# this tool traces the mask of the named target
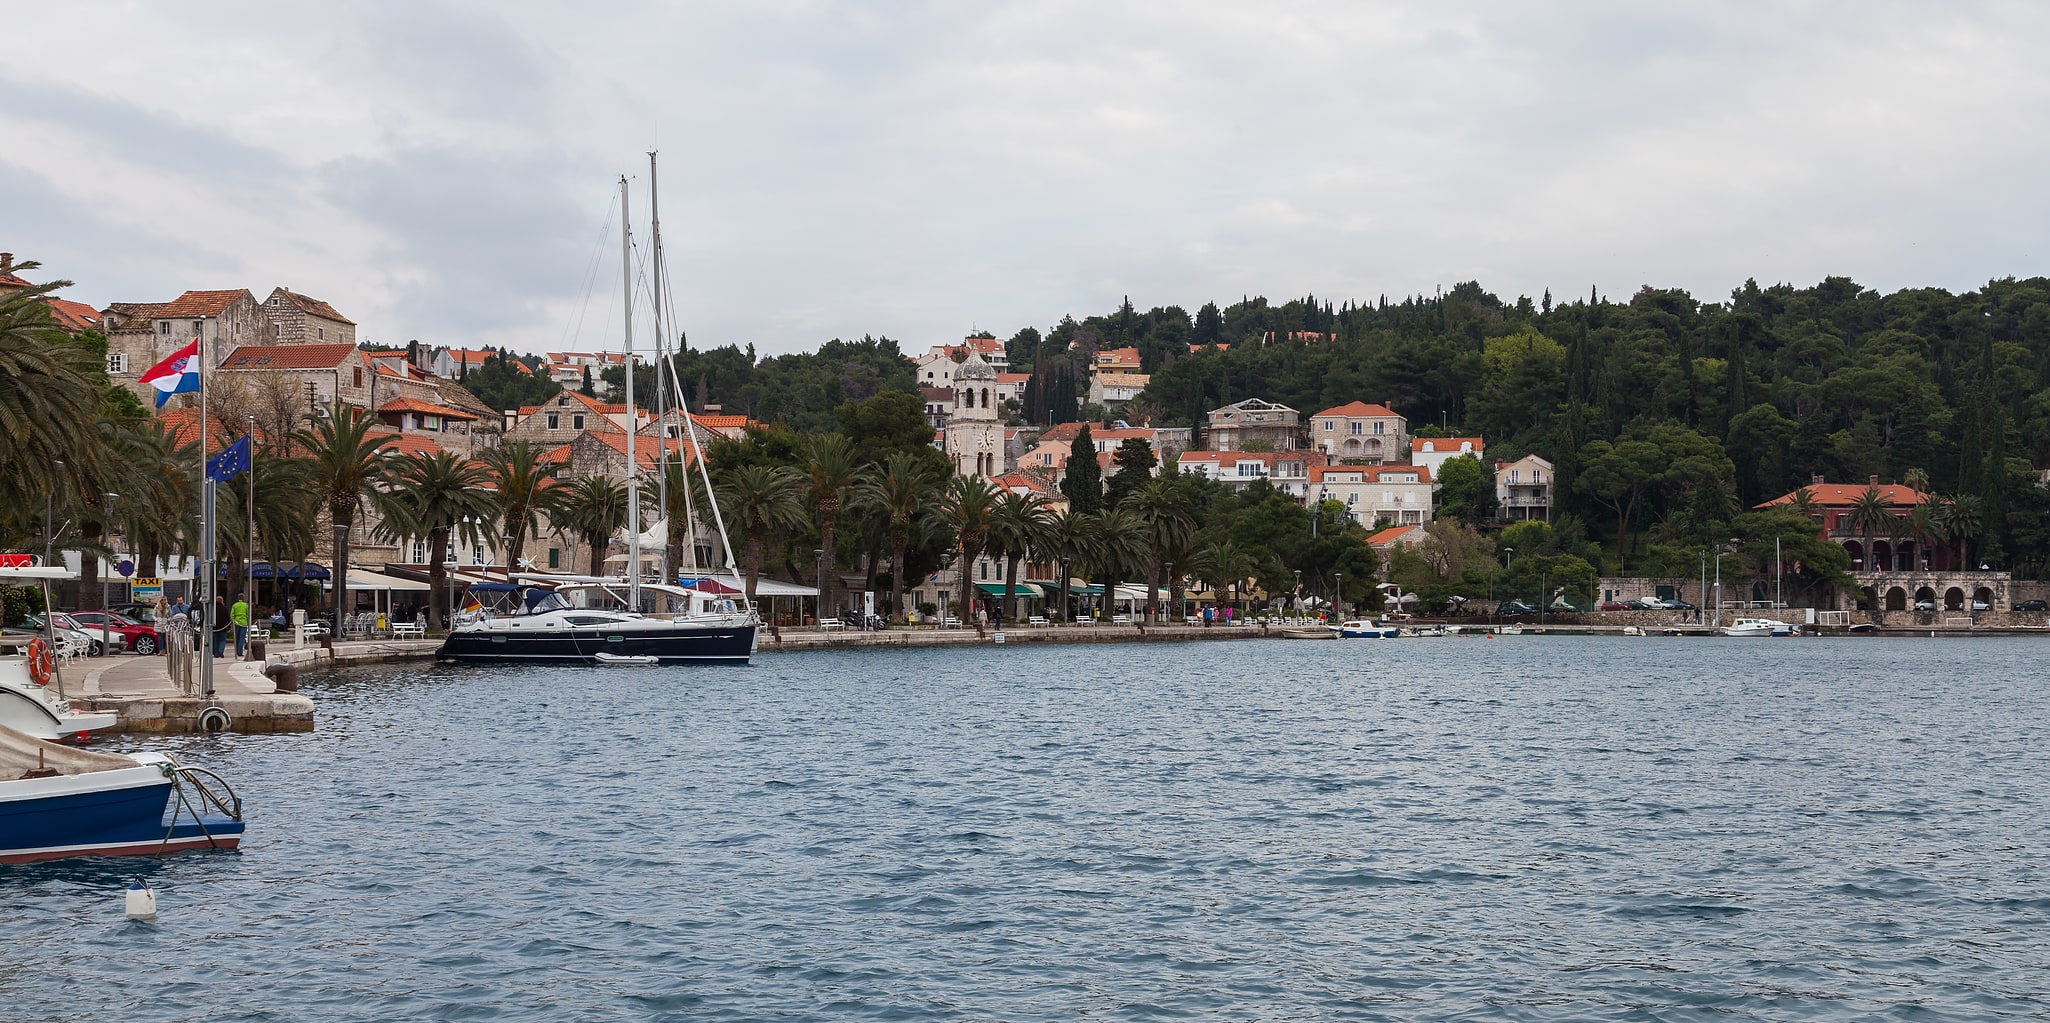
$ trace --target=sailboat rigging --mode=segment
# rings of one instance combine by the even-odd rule
[[[645,581],[641,555],[640,496],[633,336],[633,240],[627,208],[629,181],[621,177],[626,432],[627,562],[621,577],[575,577],[509,573],[506,583],[479,583],[470,587],[479,609],[458,616],[438,654],[441,659],[480,662],[542,662],[587,664],[724,662],[748,663],[754,648],[760,619],[745,595],[712,579],[696,579],[691,586],[681,585],[664,553],[662,582]],[[665,358],[660,303],[661,252],[658,220],[651,220],[656,302],[657,360]],[[690,412],[673,373],[666,374],[691,450],[701,452]],[[715,498],[707,502],[731,571],[732,548]],[[656,466],[665,474],[668,455],[667,426],[658,415]],[[708,469],[698,457],[707,495],[712,491]],[[654,157],[650,152],[652,214]]]

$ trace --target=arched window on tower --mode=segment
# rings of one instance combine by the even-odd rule
[[[990,407],[990,393],[988,389],[984,388],[981,393],[982,407]]]

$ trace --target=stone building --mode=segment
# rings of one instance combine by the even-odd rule
[[[1301,446],[1300,412],[1287,406],[1257,398],[1248,399],[1208,412],[1208,449],[1225,452],[1249,450],[1248,446],[1271,451],[1291,451]]]
[[[278,286],[262,304],[273,325],[275,342],[281,344],[356,343],[356,325],[326,302],[293,292]]]
[[[965,361],[956,366],[951,376],[955,398],[944,431],[946,452],[952,460],[957,474],[993,478],[1006,472],[1004,430],[997,405],[1003,398],[995,369],[976,352],[971,351]]]
[[[1406,418],[1386,406],[1356,401],[1324,410],[1311,417],[1310,443],[1329,456],[1347,461],[1371,465],[1399,464],[1408,461],[1410,449]]]
[[[275,342],[277,331],[266,309],[248,290],[188,291],[166,303],[113,303],[101,312],[108,341],[109,378],[135,392],[147,404],[154,405],[156,391],[139,382],[139,376],[194,339],[201,338],[213,364],[219,366],[234,349],[247,345],[267,345]]]

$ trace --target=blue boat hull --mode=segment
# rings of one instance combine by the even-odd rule
[[[172,784],[167,778],[154,782],[90,791],[58,793],[46,796],[0,800],[0,863],[20,863],[82,855],[143,855],[199,848],[236,848],[245,827],[242,821],[216,814],[197,815],[171,802]]]

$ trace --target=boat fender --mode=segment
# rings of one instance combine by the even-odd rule
[[[125,913],[128,918],[134,920],[153,920],[157,912],[156,894],[143,877],[139,875],[134,877],[124,894]]]
[[[48,685],[54,666],[54,657],[50,646],[43,637],[38,636],[32,639],[28,646],[26,662],[29,673],[34,683],[40,686]]]
[[[225,709],[216,706],[204,709],[198,716],[198,725],[201,731],[215,733],[228,731],[232,723],[231,717]]]

